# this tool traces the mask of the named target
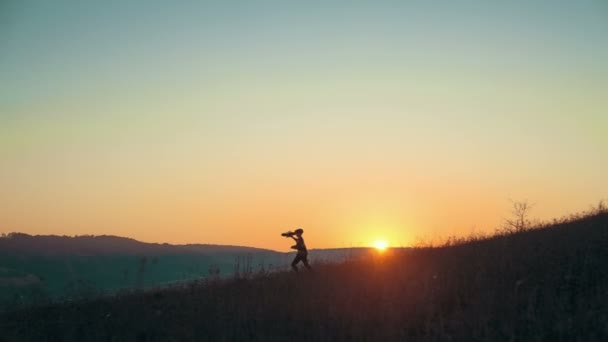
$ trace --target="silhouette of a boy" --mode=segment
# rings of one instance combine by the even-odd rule
[[[303,229],[299,228],[294,231],[294,234],[289,236],[297,243],[290,248],[297,250],[297,253],[291,265],[294,271],[298,272],[297,264],[302,261],[304,265],[308,270],[312,270],[308,262],[308,257],[307,259],[308,254],[307,250],[302,234],[304,233]]]

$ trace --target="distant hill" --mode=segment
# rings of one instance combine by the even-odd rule
[[[224,245],[198,244],[177,245],[152,243],[145,243],[129,238],[108,235],[94,236],[74,236],[38,235],[34,236],[22,233],[11,233],[4,237],[0,238],[0,254],[36,255],[47,256],[91,256],[114,255],[162,255],[177,254],[242,253],[275,252],[271,250],[251,247]]]
[[[0,312],[4,307],[16,304],[20,306],[33,304],[41,300],[60,300],[125,290],[161,287],[181,282],[209,277],[226,277],[236,273],[249,273],[264,269],[287,267],[289,258],[288,254],[265,249],[240,246],[201,244],[175,245],[168,244],[146,243],[129,238],[113,236],[79,236],[31,235],[20,233],[12,233],[0,238]]]
[[[6,306],[25,306],[36,303],[42,298],[57,300],[127,290],[171,286],[188,281],[211,277],[224,278],[237,275],[288,269],[294,252],[285,253],[259,248],[239,246],[203,244],[173,245],[141,242],[134,239],[114,236],[79,236],[31,235],[20,233],[12,233],[0,238],[0,311]],[[346,249],[315,249],[310,251],[310,262],[339,262],[360,257],[369,252],[367,248]]]

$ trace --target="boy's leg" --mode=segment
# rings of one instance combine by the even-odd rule
[[[308,262],[307,254],[303,256],[302,260],[304,265],[308,270],[312,271],[312,269]]]
[[[297,263],[301,261],[301,258],[299,254],[296,254],[296,256],[292,262],[291,265],[292,269],[296,272],[298,272]]]

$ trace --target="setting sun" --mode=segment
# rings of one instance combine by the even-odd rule
[[[377,250],[382,251],[383,251],[388,247],[388,243],[384,240],[377,240],[374,244],[374,246]]]

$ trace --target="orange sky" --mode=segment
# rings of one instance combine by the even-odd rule
[[[253,5],[241,4],[76,4],[60,2],[48,3],[15,3],[4,7],[0,31],[5,46],[0,62],[0,203],[0,232],[19,231],[32,234],[112,234],[152,242],[234,244],[288,250],[290,245],[279,233],[302,226],[310,248],[369,246],[381,238],[398,247],[474,232],[491,232],[509,215],[512,199],[536,203],[530,215],[544,220],[584,210],[608,196],[608,97],[608,23],[604,6],[591,0],[557,5],[550,1],[492,4],[483,2],[471,8],[446,2],[439,6],[411,3],[376,2],[349,7],[303,3]]]

